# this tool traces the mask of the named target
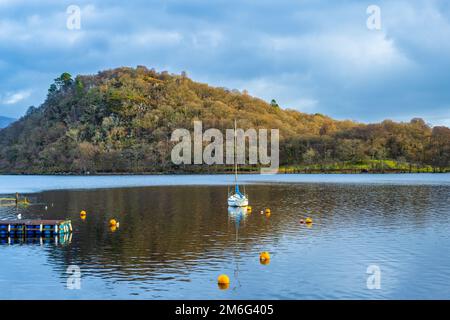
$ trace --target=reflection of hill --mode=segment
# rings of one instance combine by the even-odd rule
[[[403,222],[412,223],[419,227],[427,221],[425,217],[430,204],[437,201],[443,201],[442,192],[448,192],[439,187],[335,185],[304,185],[255,186],[248,187],[253,213],[240,221],[239,240],[236,244],[235,220],[229,218],[226,205],[226,187],[161,187],[83,191],[66,191],[46,192],[40,195],[42,201],[56,205],[48,211],[46,218],[70,218],[73,222],[75,230],[71,246],[50,250],[50,258],[64,265],[78,264],[88,273],[113,273],[120,277],[156,277],[177,272],[181,269],[224,259],[238,247],[242,251],[252,250],[254,246],[277,243],[285,236],[315,237],[317,231],[324,235],[328,230],[353,226],[357,228],[369,227],[373,224],[381,224],[394,228]],[[310,231],[299,225],[299,217],[312,216],[315,223]],[[120,230],[113,233],[109,230],[107,222],[112,217],[117,217],[121,224]],[[83,222],[77,217],[81,208],[88,212],[87,220]],[[269,219],[259,212],[268,206],[273,210]],[[434,217],[438,222],[440,217]]]

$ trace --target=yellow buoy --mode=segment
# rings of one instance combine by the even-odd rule
[[[268,219],[271,215],[271,212],[266,212],[265,214]]]
[[[270,261],[270,254],[267,252],[263,252],[261,253],[260,254],[260,262],[266,264]]]
[[[229,284],[227,283],[224,284],[218,283],[218,286],[220,290],[225,290],[229,288]]]
[[[263,265],[269,265],[270,263],[270,259],[262,260],[260,258],[260,264]]]
[[[109,222],[110,226],[112,227],[113,226],[117,227],[117,223],[118,223],[116,219],[111,219]]]
[[[220,274],[217,280],[219,288],[223,290],[227,289],[229,287],[230,281],[228,276],[224,274]]]
[[[252,207],[251,206],[247,206],[247,212],[250,213],[251,213],[252,209]]]
[[[82,210],[80,213],[80,217],[82,220],[86,219],[87,214],[86,211]]]
[[[268,213],[270,213],[272,211],[268,208],[266,208],[265,212]]]
[[[308,216],[305,220],[306,225],[307,224],[310,224],[314,221],[309,217]]]
[[[227,275],[223,274],[219,275],[218,279],[218,283],[223,284],[229,284],[230,282],[229,277]]]

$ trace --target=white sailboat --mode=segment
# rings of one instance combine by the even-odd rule
[[[236,122],[236,121],[235,119],[234,130],[234,154],[235,176],[235,184],[234,191],[228,193],[228,206],[233,207],[243,207],[248,206],[248,199],[247,195],[240,192],[239,186],[237,182],[237,173],[238,169],[237,160],[236,154],[237,154],[236,150],[237,146]]]

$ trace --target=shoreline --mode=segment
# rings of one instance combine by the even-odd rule
[[[231,171],[216,171],[206,172],[200,171],[196,172],[188,171],[181,172],[173,171],[168,171],[164,172],[90,172],[86,173],[80,172],[0,172],[0,176],[183,176],[187,175],[191,176],[212,175],[230,175],[235,174]],[[364,175],[405,174],[443,174],[450,173],[450,169],[434,170],[427,171],[423,170],[382,170],[384,171],[374,170],[348,169],[344,170],[330,170],[298,169],[280,168],[275,175],[312,175],[316,174],[339,175],[348,175],[357,174]],[[259,170],[240,170],[239,174],[257,175],[261,174]]]

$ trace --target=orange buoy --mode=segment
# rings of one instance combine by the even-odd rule
[[[218,286],[220,290],[227,290],[229,287],[229,283],[223,283],[225,284],[218,283]]]
[[[260,260],[261,262],[265,261],[269,261],[270,259],[270,254],[267,252],[261,252],[260,255]]]
[[[269,265],[270,263],[270,259],[262,260],[260,258],[260,264],[263,265]]]
[[[228,289],[230,282],[228,275],[222,274],[220,275],[219,276],[217,280],[218,284],[218,285],[221,290],[225,290]]]

